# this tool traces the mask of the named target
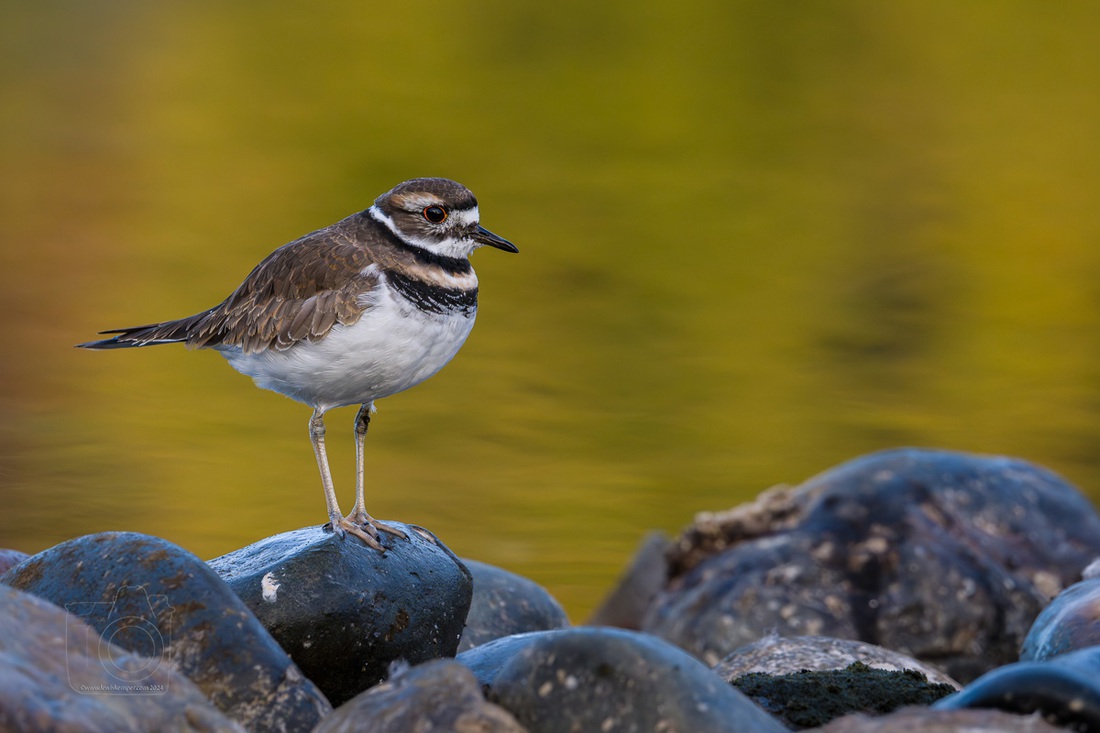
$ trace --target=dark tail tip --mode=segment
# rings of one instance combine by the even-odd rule
[[[76,344],[74,348],[80,348],[92,350],[100,350],[118,348],[123,348],[138,345],[131,343],[123,343],[119,341],[119,337],[113,337],[115,338],[87,342]]]
[[[116,334],[110,338],[76,344],[75,347],[93,350],[104,350],[124,348],[133,348],[170,343],[180,342],[186,340],[179,337],[166,336],[162,334],[157,334],[156,330],[166,324],[155,324],[150,326],[102,331],[99,335]]]

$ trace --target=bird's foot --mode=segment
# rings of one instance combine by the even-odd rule
[[[370,523],[363,524],[353,522],[346,518],[342,517],[331,521],[323,528],[332,531],[343,539],[350,534],[360,539],[368,546],[383,553],[386,548],[379,542],[377,529]]]
[[[407,535],[402,531],[373,518],[363,510],[353,511],[343,521],[358,525],[367,531],[373,533],[376,537],[378,531],[382,531],[403,539],[407,539]]]

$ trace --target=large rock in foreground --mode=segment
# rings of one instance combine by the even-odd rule
[[[384,533],[380,539],[388,549],[383,553],[350,536],[343,538],[315,526],[279,534],[208,562],[232,588],[305,673],[337,706],[385,679],[388,665],[399,659],[413,664],[455,655],[471,600],[472,584],[470,573],[459,560],[426,529],[389,521],[408,535],[406,540]]]
[[[861,640],[928,660],[962,683],[995,666],[1013,661],[1032,622],[1049,598],[1080,577],[1081,570],[1100,552],[1100,516],[1086,498],[1054,473],[1022,460],[939,451],[902,449],[874,454],[846,463],[795,488],[766,491],[754,504],[719,515],[703,516],[681,539],[673,557],[671,581],[650,607],[643,628],[676,643],[712,664],[736,648],[775,630],[783,636],[820,635]]]
[[[0,578],[0,582],[31,593],[68,610],[92,626],[104,639],[133,653],[172,663],[224,713],[253,731],[309,730],[332,708],[322,694],[310,683],[229,587],[200,558],[162,539],[134,533],[104,533],[80,537],[57,545],[27,559]]]
[[[457,659],[471,668],[487,691],[488,699],[509,711],[522,724],[539,733],[578,731],[666,731],[670,733],[785,733],[785,727],[691,656],[660,639],[647,634],[611,628],[579,627],[504,637],[460,654]]]
[[[33,595],[0,585],[0,730],[26,733],[67,732],[140,733],[152,730],[243,733],[243,728],[220,713],[188,679],[160,660],[133,655],[104,641],[100,633],[76,617]]]
[[[440,731],[454,731],[458,733],[527,733],[509,713],[485,700],[474,676],[468,668],[453,660],[437,660],[414,667],[402,667],[386,682],[376,686],[350,700],[325,719],[312,733],[399,733]]]

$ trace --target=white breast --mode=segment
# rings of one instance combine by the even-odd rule
[[[432,376],[452,359],[465,341],[474,325],[474,315],[425,313],[382,286],[372,306],[366,310],[355,324],[348,326],[337,325],[320,341],[299,343],[285,351],[270,350],[246,355],[237,350],[221,350],[235,370],[253,378],[257,386],[275,391],[316,408],[328,409],[342,406],[367,403],[405,390]]]

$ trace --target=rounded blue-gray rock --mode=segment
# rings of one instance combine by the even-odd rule
[[[668,733],[784,733],[785,727],[687,653],[654,636],[634,631],[595,627],[577,627],[502,638],[458,655],[457,660],[471,667],[487,691],[488,699],[509,711],[524,727],[542,733],[603,730],[630,733],[661,731]]]
[[[327,717],[312,733],[408,733],[412,732],[499,733],[527,733],[510,714],[502,708],[485,700],[472,672],[454,659],[430,661],[414,667],[399,666],[387,681],[369,689],[344,704]]]
[[[232,590],[200,558],[160,538],[133,533],[110,532],[79,537],[38,553],[9,570],[0,582],[35,595],[65,609],[94,628],[104,640],[133,653],[172,664],[198,686],[217,708],[252,731],[310,730],[332,708],[319,690],[307,679]]]
[[[1091,578],[1071,586],[1056,596],[1034,621],[1022,645],[1020,657],[1021,661],[1040,661],[1079,649],[1100,644],[1100,578]]]
[[[387,549],[383,553],[350,536],[343,538],[319,527],[309,527],[277,535],[210,561],[209,565],[233,589],[306,674],[337,706],[384,679],[390,662],[401,660],[414,664],[455,655],[471,600],[472,582],[469,571],[436,537],[423,528],[394,522],[387,523],[407,534],[406,540],[383,533],[381,539]]]
[[[974,708],[992,708],[1023,715],[1038,713],[1045,719],[1072,730],[1083,731],[1100,731],[1100,647],[1095,646],[1058,656],[1043,662],[1020,662],[995,669],[969,684],[961,690],[935,703],[932,708],[939,710],[954,710]]]
[[[563,608],[544,588],[531,580],[492,565],[463,558],[462,563],[471,571],[473,582],[473,597],[458,649],[461,652],[495,639],[520,633],[561,628],[569,625],[569,620]]]
[[[499,671],[516,653],[546,634],[560,633],[558,631],[528,632],[496,639],[457,654],[456,659],[470,669],[474,674],[479,684],[485,689],[491,688]]]

